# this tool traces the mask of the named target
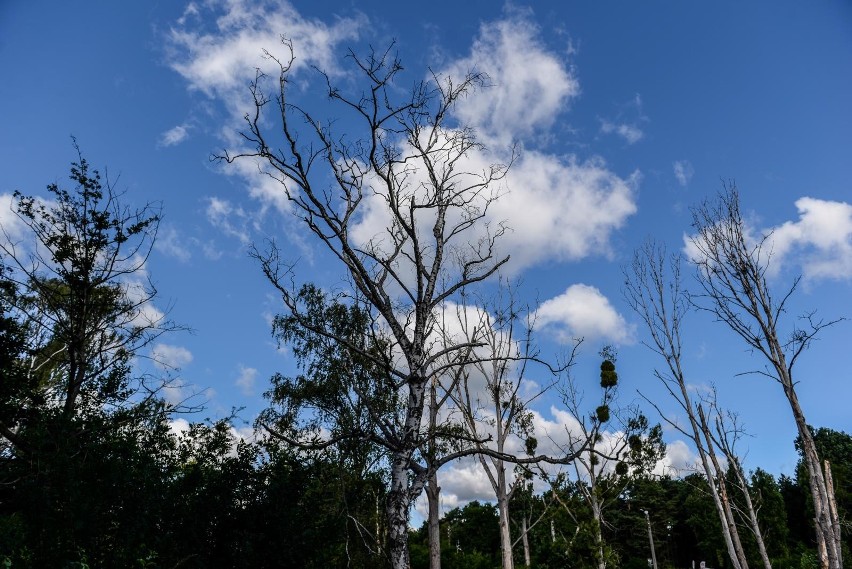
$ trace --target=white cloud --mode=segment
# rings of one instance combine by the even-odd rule
[[[539,136],[553,125],[559,114],[567,108],[569,101],[580,94],[579,82],[565,62],[542,44],[538,27],[520,12],[510,18],[495,22],[483,23],[469,55],[450,64],[442,73],[458,80],[472,70],[486,73],[491,86],[460,100],[454,112],[462,122],[477,127],[479,136],[496,146],[509,144],[514,140]]]
[[[694,169],[691,163],[687,160],[673,162],[673,170],[675,177],[680,185],[684,187],[688,186],[694,174]]]
[[[234,206],[230,201],[214,197],[209,197],[207,207],[205,213],[209,223],[221,230],[226,235],[237,238],[241,244],[246,245],[251,241],[249,233],[249,224],[250,214],[245,211],[242,207]]]
[[[257,2],[246,0],[210,0],[201,8],[193,3],[169,34],[172,51],[170,65],[187,80],[191,89],[199,90],[227,105],[231,121],[225,128],[231,129],[240,123],[246,111],[253,107],[247,85],[254,79],[257,68],[277,78],[277,70],[275,62],[264,57],[264,49],[285,62],[290,54],[282,45],[281,38],[285,37],[292,41],[295,56],[292,69],[297,72],[313,65],[332,73],[338,69],[337,48],[339,44],[356,38],[361,28],[368,24],[364,16],[337,18],[331,26],[321,21],[303,18],[292,4],[284,0]],[[186,17],[199,14],[202,8],[216,13],[214,29],[199,29],[203,19]]]
[[[564,53],[553,52],[542,42],[539,28],[523,13],[517,10],[505,19],[483,24],[468,55],[445,66],[438,74],[459,79],[472,69],[487,73],[491,86],[464,96],[452,111],[461,124],[472,126],[490,149],[471,152],[455,171],[484,172],[493,164],[515,161],[498,191],[503,193],[478,228],[467,232],[459,248],[467,247],[503,223],[511,229],[500,242],[498,254],[513,256],[507,272],[517,272],[541,262],[578,260],[593,254],[610,255],[609,237],[636,212],[634,193],[641,176],[636,172],[625,178],[610,171],[602,158],[547,154],[534,149],[552,136],[550,130],[580,92],[579,83]],[[311,63],[339,77],[337,44],[355,38],[367,22],[363,17],[336,20],[333,25],[303,18],[289,2],[277,2],[274,10],[242,0],[210,3],[221,15],[214,30],[193,29],[185,22],[195,22],[198,18],[185,18],[184,23],[172,31],[171,40],[177,54],[171,66],[187,80],[191,88],[206,93],[225,106],[229,118],[222,136],[230,146],[241,144],[236,134],[251,103],[247,87],[257,67],[273,73],[269,60],[258,59],[263,48],[280,50],[279,33],[292,39],[296,57],[293,72],[297,75]],[[217,198],[211,198],[206,211],[212,223],[244,244],[250,242],[250,232],[269,209],[286,214],[291,208],[279,182],[262,173],[256,162],[244,158],[228,166],[227,171],[247,180],[250,196],[260,205],[257,213]],[[386,232],[388,218],[383,198],[368,193],[361,205],[361,217],[355,218],[351,233],[362,245]],[[291,231],[289,236],[305,257],[310,258],[298,232]],[[513,140],[521,145],[521,156],[512,157],[507,147]],[[411,189],[425,173],[416,171],[409,178]],[[293,81],[294,97],[299,95],[300,84]]]
[[[776,265],[792,260],[801,265],[803,275],[807,280],[830,279],[852,279],[852,205],[846,202],[830,201],[807,197],[803,197],[795,202],[800,218],[795,221],[788,221],[770,230],[773,261]]]
[[[185,124],[181,124],[166,131],[161,135],[159,142],[160,146],[169,147],[179,144],[185,140],[188,136],[189,125]]]
[[[528,150],[513,166],[508,176],[509,191],[493,204],[490,213],[491,224],[503,220],[511,231],[505,236],[500,246],[502,251],[512,256],[510,271],[518,271],[541,262],[580,260],[592,254],[610,254],[609,238],[612,232],[623,226],[627,218],[637,211],[633,193],[640,179],[638,172],[625,180],[608,170],[603,159],[594,158],[581,162],[574,156],[558,157]]]
[[[332,75],[339,74],[339,44],[356,39],[368,22],[362,14],[337,19],[331,24],[303,17],[290,2],[283,0],[256,2],[248,0],[210,0],[203,3],[190,3],[168,35],[170,66],[186,80],[190,89],[202,92],[224,106],[226,117],[220,134],[227,146],[237,153],[244,143],[237,133],[244,127],[243,116],[254,108],[249,88],[258,70],[274,78],[278,76],[277,63],[264,55],[266,51],[286,63],[291,52],[282,44],[282,37],[292,41],[294,58],[291,69],[294,76],[315,66]],[[267,176],[252,161],[242,160],[229,165],[225,171],[243,178],[249,186],[250,195],[260,203],[259,211],[248,214],[257,221],[271,206],[284,213],[287,206],[280,184]],[[239,226],[222,223],[221,228],[244,243],[248,243],[248,235]],[[186,124],[165,133],[162,141],[181,141],[186,134]],[[210,11],[215,18],[201,18],[201,11]],[[216,22],[209,28],[203,28],[205,20]]]
[[[235,382],[235,383],[241,390],[244,395],[253,395],[255,391],[255,386],[258,373],[258,369],[253,368],[240,365],[239,370],[239,375]]]
[[[18,216],[15,212],[17,200],[12,193],[4,193],[0,195],[0,239],[2,239],[4,245],[14,244],[23,238],[27,232],[27,226]]]
[[[682,440],[677,440],[666,443],[666,452],[664,456],[655,466],[653,470],[653,474],[660,476],[668,475],[673,476],[679,476],[696,470],[700,463],[697,454]]]
[[[644,137],[644,133],[639,127],[634,124],[620,123],[614,123],[607,120],[601,120],[601,131],[605,134],[615,134],[621,137],[629,144],[634,144]]]
[[[171,434],[179,438],[189,432],[190,428],[190,424],[187,420],[182,418],[178,418],[169,421],[169,430]]]
[[[761,250],[761,262],[767,264],[767,271],[770,276],[778,275],[784,267],[794,265],[807,281],[826,279],[852,279],[852,205],[844,202],[802,197],[795,202],[799,215],[798,220],[785,222],[777,226],[759,231],[749,224],[744,228],[748,245],[755,245],[762,236],[768,236],[767,242]],[[684,253],[690,260],[702,257],[695,242],[700,236],[684,234]]]
[[[160,226],[154,246],[159,252],[184,262],[188,261],[191,257],[191,251],[183,245],[187,241],[181,237],[177,229],[172,226]]]
[[[160,343],[154,345],[151,351],[151,357],[155,365],[161,369],[178,370],[187,365],[193,361],[193,356],[191,352],[184,347]]]
[[[634,330],[614,308],[606,297],[595,287],[583,284],[573,284],[562,294],[544,302],[538,310],[538,322],[546,329],[551,328],[564,340],[582,337],[588,339],[594,338],[607,340],[619,343],[633,343]]]

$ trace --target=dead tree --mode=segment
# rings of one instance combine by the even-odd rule
[[[535,312],[520,309],[513,287],[506,285],[492,302],[474,302],[471,310],[466,302],[456,313],[464,338],[483,345],[476,350],[470,366],[464,370],[461,381],[455,382],[451,396],[454,408],[479,450],[495,449],[497,456],[479,453],[477,457],[494,492],[498,507],[502,569],[513,569],[514,565],[510,518],[510,503],[515,492],[531,473],[528,468],[515,469],[515,464],[502,458],[513,438],[524,445],[527,457],[535,453],[537,442],[533,434],[530,405],[555,385],[558,370],[570,366],[574,358],[573,350],[562,364],[550,365],[541,359],[533,342]],[[523,389],[533,383],[527,384],[527,366],[537,364],[543,368],[544,382],[528,393]],[[520,539],[526,540],[527,528],[522,528]]]
[[[688,425],[683,425],[663,413],[657,403],[642,395],[660,414],[667,423],[690,440],[696,448],[720,522],[728,554],[735,569],[747,569],[748,567],[725,488],[724,473],[715,467],[700,424],[698,409],[689,392],[681,357],[682,352],[681,325],[689,309],[689,302],[682,289],[681,272],[681,256],[675,255],[669,258],[664,248],[650,242],[641,249],[636,251],[630,268],[625,270],[625,283],[624,294],[628,303],[646,325],[651,340],[642,342],[666,361],[665,371],[655,370],[655,375],[687,417]]]
[[[751,532],[754,537],[764,568],[768,569],[772,568],[759,522],[758,515],[740,458],[735,449],[736,444],[745,432],[737,414],[730,411],[721,410],[718,404],[717,393],[714,386],[710,395],[704,398],[710,416],[709,421],[703,410],[703,407],[699,407],[699,413],[705,438],[709,446],[714,446],[720,450],[726,459],[728,470],[734,476],[734,484],[740,492],[743,498],[745,512],[732,500],[732,509],[739,514],[742,521]],[[713,428],[710,427],[709,422],[713,423]]]
[[[838,321],[817,320],[812,313],[802,318],[803,326],[793,324],[787,339],[783,338],[784,317],[787,305],[799,281],[798,277],[778,298],[774,295],[766,277],[772,254],[771,233],[751,239],[740,209],[739,195],[735,186],[726,185],[715,201],[707,202],[693,210],[693,226],[695,233],[691,240],[701,293],[693,298],[695,306],[710,313],[742,339],[750,349],[762,355],[768,364],[766,370],[755,372],[772,379],[780,385],[789,403],[801,442],[803,460],[808,470],[815,513],[816,535],[821,566],[825,569],[840,569],[842,565],[840,522],[832,507],[833,488],[829,485],[812,436],[796,393],[793,373],[796,362],[820,331]]]
[[[290,56],[278,60],[279,74],[271,80],[259,72],[251,87],[255,107],[246,117],[245,148],[220,156],[224,161],[256,160],[264,173],[278,181],[297,218],[344,268],[349,298],[367,312],[374,330],[380,329],[393,357],[382,357],[305,315],[294,289],[293,265],[281,260],[281,251],[271,241],[268,249],[254,251],[268,280],[276,287],[291,317],[307,331],[349,348],[381,369],[382,381],[393,380],[384,388],[399,393],[399,406],[392,414],[381,408],[368,408],[370,430],[353,429],[322,441],[289,441],[305,448],[325,448],[355,439],[371,441],[387,453],[391,480],[386,505],[390,564],[396,569],[408,568],[408,522],[411,503],[443,464],[476,452],[474,442],[449,428],[440,435],[457,442],[456,449],[432,460],[424,460],[430,438],[426,411],[430,381],[466,364],[465,355],[479,343],[466,341],[440,346],[435,342],[440,308],[463,289],[490,278],[509,258],[497,256],[495,246],[505,228],[484,223],[490,205],[498,198],[507,165],[471,166],[482,149],[471,128],[450,123],[454,104],[484,83],[482,75],[472,74],[458,80],[435,77],[407,89],[399,86],[400,62],[388,51],[361,58],[350,52],[350,59],[363,81],[363,90],[349,94],[331,85],[329,77],[319,73],[328,87],[327,96],[353,120],[346,133],[334,132],[335,122],[317,118],[290,99],[291,48],[285,40]],[[369,212],[377,214],[379,220],[374,227],[366,227]],[[526,457],[529,462],[548,457]]]

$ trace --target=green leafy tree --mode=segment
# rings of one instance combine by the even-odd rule
[[[155,392],[161,384],[149,385],[132,371],[131,360],[154,339],[175,326],[150,305],[156,292],[144,276],[144,265],[155,238],[160,213],[147,206],[136,211],[121,205],[121,195],[81,156],[75,142],[79,158],[71,166],[72,191],[51,183],[46,200],[17,193],[14,210],[25,230],[16,236],[3,226],[0,247],[2,257],[3,377],[0,405],[0,434],[3,438],[0,509],[6,521],[14,524],[20,534],[10,553],[23,565],[60,567],[67,563],[85,563],[100,566],[131,566],[148,546],[131,536],[149,536],[136,526],[153,520],[145,512],[145,495],[160,496],[157,454],[143,450],[152,438],[163,441],[163,428],[169,409]]]

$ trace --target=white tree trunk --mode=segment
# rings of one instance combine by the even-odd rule
[[[502,565],[502,569],[514,569],[511,534],[510,532],[509,509],[509,500],[506,494],[504,485],[503,491],[503,495],[498,497],[499,525],[501,543]]]

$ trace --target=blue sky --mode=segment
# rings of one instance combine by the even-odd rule
[[[599,346],[610,341],[618,344],[623,397],[633,399],[638,388],[654,397],[665,397],[651,374],[658,363],[641,343],[644,331],[621,297],[621,267],[648,235],[678,250],[690,225],[689,207],[716,193],[722,179],[736,179],[750,223],[757,230],[776,228],[785,241],[773,286],[785,287],[797,273],[804,276],[789,316],[815,309],[825,318],[852,317],[852,7],[847,2],[719,2],[704,6],[683,2],[431,2],[427,5],[373,2],[230,2],[5,2],[0,5],[0,197],[0,221],[8,222],[8,195],[15,190],[39,195],[48,183],[67,180],[74,134],[90,163],[108,171],[131,203],[163,202],[165,213],[157,248],[147,267],[161,294],[159,306],[195,332],[164,338],[159,353],[181,367],[181,379],[207,399],[207,416],[224,416],[235,406],[249,422],[264,405],[261,395],[274,371],[293,372],[292,357],[275,347],[268,320],[281,308],[257,266],[246,254],[248,244],[274,234],[299,260],[300,278],[329,286],[340,285],[342,273],[292,219],[274,187],[257,183],[249,167],[228,167],[209,161],[210,154],[233,144],[253,68],[263,64],[260,48],[276,49],[279,34],[293,39],[298,62],[320,64],[346,83],[345,50],[388,45],[394,38],[409,83],[435,71],[476,67],[488,71],[495,85],[458,112],[476,123],[486,141],[496,146],[511,138],[524,145],[503,211],[513,231],[508,241],[514,275],[522,278],[525,297],[543,302],[542,348],[557,351],[560,337],[580,334],[587,338],[574,374],[593,388]],[[694,384],[716,382],[724,405],[739,412],[750,434],[746,466],[791,474],[796,461],[792,418],[778,386],[761,377],[735,375],[764,366],[721,326],[695,313],[685,332],[686,365]],[[849,321],[828,329],[799,364],[799,394],[810,424],[851,431]],[[451,471],[443,485],[460,500],[479,496],[478,485]],[[320,115],[326,110],[306,67],[298,70],[301,95]],[[540,404],[542,420],[553,421],[552,400]]]

